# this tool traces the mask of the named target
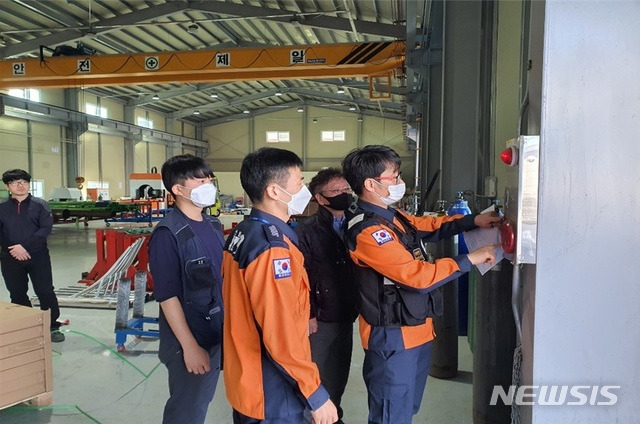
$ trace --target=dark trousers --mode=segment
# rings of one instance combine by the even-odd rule
[[[56,295],[55,295],[52,276],[51,262],[48,249],[44,249],[31,254],[31,259],[24,261],[19,261],[8,255],[4,255],[0,261],[1,272],[7,288],[10,294],[12,303],[30,307],[32,306],[28,294],[28,283],[30,278],[36,295],[40,301],[40,310],[50,310],[51,330],[57,330],[61,324],[57,321],[60,315],[60,311]]]
[[[379,351],[365,350],[365,357],[363,369],[363,376],[368,392],[369,414],[368,424],[411,424],[412,418],[419,410],[426,384],[431,362],[432,342],[411,349],[395,351]]]
[[[353,339],[353,322],[342,322],[330,323],[318,321],[318,331],[310,336],[312,358],[318,367],[322,384],[328,392],[332,401],[338,409],[338,414],[339,418],[343,418],[343,412],[340,406],[342,397],[344,393],[348,380],[352,355]]]
[[[236,424],[299,424],[303,423],[303,413],[281,418],[269,419],[262,420],[248,417],[240,413],[234,409],[233,412],[233,423]]]
[[[164,408],[163,424],[181,424],[185,423],[194,424],[204,423],[207,411],[215,392],[220,372],[221,346],[217,345],[210,350],[210,363],[211,369],[208,373],[196,375],[187,371],[181,350],[165,363],[169,376],[169,392],[170,396]]]

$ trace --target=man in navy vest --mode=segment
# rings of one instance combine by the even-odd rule
[[[163,166],[161,171],[164,186],[175,198],[174,208],[156,227],[149,243],[150,270],[154,279],[154,295],[160,306],[160,342],[159,357],[168,369],[170,396],[164,408],[163,423],[203,423],[210,403],[214,394],[220,372],[223,309],[221,291],[221,268],[223,241],[220,221],[202,212],[203,208],[216,202],[216,188],[212,182],[213,172],[205,161],[192,155],[181,155],[170,158]]]

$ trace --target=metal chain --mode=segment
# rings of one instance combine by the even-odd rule
[[[514,389],[514,397],[516,393],[517,393],[522,381],[522,346],[518,345],[514,351],[513,361],[512,376],[512,385]],[[511,424],[520,424],[521,420],[519,407],[514,400],[511,406]]]

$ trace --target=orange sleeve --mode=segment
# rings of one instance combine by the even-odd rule
[[[431,216],[416,216],[408,214],[398,210],[398,212],[407,218],[418,230],[423,231],[433,231],[437,230],[445,223],[454,221],[460,219],[464,217],[464,215],[444,216],[437,217]]]
[[[357,235],[355,250],[349,252],[355,262],[372,268],[381,274],[403,285],[418,289],[425,289],[448,277],[455,272],[460,270],[457,264],[453,259],[447,258],[436,260],[434,264],[418,260],[399,242],[392,230],[383,225],[374,225],[366,228]]]
[[[304,397],[308,398],[320,387],[320,379],[318,369],[311,359],[308,330],[309,308],[309,285],[301,253],[281,247],[272,247],[261,254],[246,267],[245,278],[254,317],[261,330],[264,344],[269,354],[297,384]]]

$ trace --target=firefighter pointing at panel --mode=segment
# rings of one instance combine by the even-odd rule
[[[368,392],[369,423],[410,424],[420,406],[430,366],[432,342],[435,336],[431,317],[442,313],[442,298],[436,288],[470,270],[471,265],[495,262],[494,246],[488,246],[465,255],[437,260],[432,264],[424,260],[426,253],[421,247],[420,241],[436,241],[476,227],[488,228],[501,220],[495,213],[478,215],[431,217],[414,217],[388,206],[402,199],[405,192],[405,185],[399,174],[401,162],[397,152],[385,146],[367,146],[351,152],[342,162],[343,171],[346,179],[358,197],[358,209],[348,216],[347,242],[355,270],[358,293],[360,335],[365,352],[363,375]]]
[[[311,196],[303,181],[300,158],[293,153],[282,149],[262,148],[243,159],[240,175],[242,186],[253,203],[252,213],[229,235],[225,247],[223,263],[223,297],[225,305],[224,344],[224,376],[227,398],[233,409],[234,424],[272,423],[285,424],[302,424],[305,407],[310,409],[314,424],[330,424],[337,421],[337,410],[320,381],[318,369],[311,359],[308,325],[310,311],[309,284],[296,234],[286,223],[291,215],[303,212]]]

